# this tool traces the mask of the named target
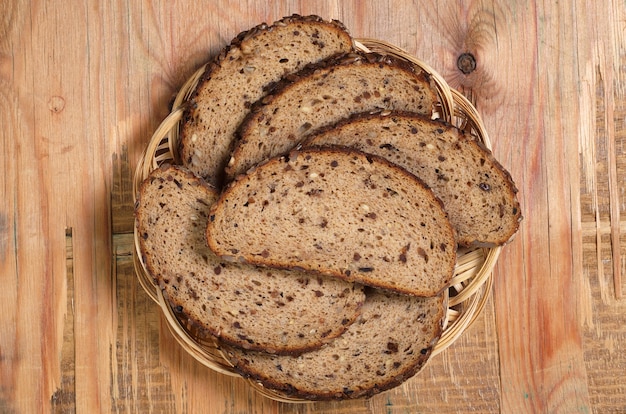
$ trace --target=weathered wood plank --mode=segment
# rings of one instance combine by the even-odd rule
[[[58,387],[61,376],[59,358],[66,304],[64,293],[66,288],[65,237],[65,224],[57,219],[66,205],[57,201],[51,190],[56,176],[50,173],[54,163],[64,161],[56,157],[67,147],[50,131],[59,125],[53,91],[58,84],[37,81],[47,75],[42,71],[55,57],[39,54],[43,51],[37,48],[38,34],[29,17],[29,5],[11,5],[7,11],[9,17],[6,28],[11,37],[2,41],[2,80],[3,122],[3,157],[8,164],[3,172],[5,196],[1,213],[6,224],[2,258],[3,264],[3,276],[8,282],[2,306],[11,307],[3,315],[7,320],[1,341],[3,381],[10,385],[2,390],[2,399],[10,410],[41,412],[50,405],[50,398]],[[15,56],[17,50],[17,59],[7,60],[7,56]],[[20,45],[32,46],[21,50]]]
[[[120,0],[112,2],[66,3],[4,1],[0,5],[0,263],[0,412],[99,412],[122,411],[298,413],[457,412],[626,412],[626,390],[623,383],[626,357],[626,303],[623,298],[626,245],[626,150],[626,82],[626,5],[616,1],[593,3],[571,0],[556,2],[477,0],[466,2],[400,1],[242,2],[135,2]],[[493,296],[479,320],[455,345],[431,361],[424,372],[397,389],[366,401],[296,405],[277,403],[258,396],[245,381],[213,372],[188,356],[172,338],[157,307],[141,289],[132,270],[132,170],[152,132],[167,113],[171,97],[189,75],[239,32],[263,21],[269,22],[294,12],[341,19],[355,36],[385,39],[425,60],[474,102],[483,115],[497,156],[516,178],[526,219],[516,241],[506,248],[496,269]],[[465,75],[457,66],[458,55],[469,52],[476,58],[476,69]],[[66,229],[71,228],[71,250],[67,251]]]
[[[578,87],[576,75],[576,56],[566,51],[578,41],[575,28],[562,23],[575,15],[571,4],[552,5],[531,3],[519,4],[486,1],[468,2],[460,11],[453,5],[441,6],[436,9],[448,35],[441,38],[440,45],[448,59],[463,52],[470,52],[477,60],[476,70],[466,76],[449,64],[442,72],[452,86],[464,91],[477,104],[494,139],[494,153],[511,171],[519,186],[525,220],[517,240],[506,249],[497,268],[495,298],[499,340],[502,412],[565,412],[589,406],[586,371],[578,314],[578,294],[582,265],[582,254],[579,230],[571,224],[577,222],[578,147],[576,141],[568,139],[578,133],[578,124],[562,117],[563,113],[578,113],[573,98]],[[558,68],[557,72],[544,70],[545,67]],[[564,154],[557,158],[549,154]]]
[[[498,49],[508,64],[500,72],[512,87],[507,93],[512,99],[511,105],[501,106],[492,119],[500,119],[501,133],[509,136],[509,156],[513,174],[519,171],[522,204],[526,218],[518,242],[503,255],[497,267],[498,272],[516,276],[500,279],[495,288],[496,313],[503,316],[498,322],[501,369],[503,412],[563,412],[590,411],[580,320],[582,274],[577,270],[581,268],[580,232],[577,227],[578,167],[578,143],[574,138],[580,129],[576,121],[581,111],[575,99],[578,89],[578,61],[575,53],[579,26],[564,23],[576,19],[575,7],[570,3],[542,3],[530,6],[514,16],[505,30],[497,32],[499,41],[514,46],[509,49]],[[523,108],[528,117],[523,123],[515,122],[513,108]]]

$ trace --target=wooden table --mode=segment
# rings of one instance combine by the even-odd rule
[[[58,2],[9,0],[0,2],[0,326],[0,413],[68,412],[297,413],[535,412],[552,413],[626,412],[626,299],[622,293],[626,239],[626,184],[626,5],[622,2],[553,1],[314,1],[168,1]],[[479,319],[454,345],[433,359],[422,373],[399,388],[368,400],[298,405],[278,403],[258,395],[245,381],[212,372],[183,352],[171,336],[158,309],[139,286],[132,267],[132,172],[149,137],[168,112],[168,102],[187,77],[241,30],[296,12],[341,19],[355,36],[385,39],[426,61],[478,106],[494,144],[494,153],[511,172],[518,185],[525,218],[515,241],[505,248],[495,269],[493,295]],[[459,55],[470,52],[476,59],[476,69],[465,75],[456,64]]]

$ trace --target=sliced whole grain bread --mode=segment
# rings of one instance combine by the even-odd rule
[[[204,73],[195,90],[184,113],[180,129],[180,146],[179,151],[183,165],[215,186],[221,185],[224,167],[229,158],[229,151],[234,132],[247,113],[251,105],[265,94],[265,90],[287,73],[296,71],[308,64],[336,54],[350,51],[353,47],[352,40],[344,26],[339,21],[325,21],[317,16],[306,16],[292,15],[276,22],[270,26],[262,24],[238,35],[212,62],[208,63]]]
[[[415,375],[427,362],[441,334],[444,309],[442,297],[421,298],[371,289],[367,289],[367,296],[360,317],[342,335],[321,348],[296,357],[271,355],[259,352],[249,352],[229,347],[225,348],[224,355],[242,375],[258,381],[267,388],[276,390],[288,396],[316,400],[352,399],[368,397],[398,385]]]
[[[287,156],[273,158],[240,176],[226,188],[211,209],[207,229],[207,240],[210,248],[219,256],[233,260],[280,268],[298,268],[412,295],[434,296],[445,288],[452,277],[456,258],[456,237],[439,199],[414,175],[380,157],[345,148],[334,148],[294,150]]]
[[[136,223],[142,259],[149,273],[156,281],[176,313],[192,335],[199,338],[219,337],[221,341],[244,348],[260,350],[267,352],[294,354],[316,348],[343,332],[355,319],[365,298],[362,287],[345,281],[301,272],[257,268],[248,265],[225,262],[214,255],[206,246],[205,233],[210,206],[217,200],[218,194],[201,179],[182,167],[166,166],[152,172],[141,186],[136,207]]]
[[[441,200],[457,233],[459,244],[466,246],[472,245],[493,246],[505,244],[516,234],[521,218],[521,210],[516,196],[517,190],[510,175],[493,156],[489,150],[472,136],[449,124],[411,113],[386,113],[380,114],[365,114],[347,119],[311,135],[304,145],[343,145],[381,156],[401,166],[421,178]]]
[[[232,154],[226,169],[227,181],[263,160],[284,153],[297,145],[308,133],[320,127],[334,123],[352,114],[385,109],[404,110],[431,115],[434,103],[437,99],[437,93],[428,74],[410,63],[393,57],[374,53],[353,53],[329,58],[317,64],[310,65],[295,74],[287,76],[260,100],[242,122],[236,133]]]

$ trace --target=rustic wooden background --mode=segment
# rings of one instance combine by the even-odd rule
[[[626,177],[626,6],[624,2],[482,0],[470,1],[386,0],[364,1],[270,1],[250,0],[208,1],[4,1],[0,2],[0,368],[0,413],[76,412],[287,413],[416,413],[420,412],[589,413],[626,412],[626,300],[624,296]],[[244,381],[214,373],[184,353],[170,335],[159,310],[139,286],[132,267],[132,171],[150,135],[168,112],[168,103],[185,78],[241,31],[263,21],[271,22],[293,12],[341,19],[355,36],[377,38],[394,43],[429,63],[478,106],[494,144],[494,152],[518,183],[525,219],[516,240],[504,250],[496,269],[492,299],[478,321],[452,347],[432,360],[424,372],[399,388],[366,401],[288,405],[260,397]],[[466,51],[476,56],[477,69],[466,76],[457,67],[457,57]]]

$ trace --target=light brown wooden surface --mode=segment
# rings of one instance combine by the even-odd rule
[[[401,1],[166,1],[60,2],[5,0],[0,5],[0,413],[71,412],[290,413],[417,413],[421,412],[586,413],[626,412],[626,306],[625,289],[626,209],[626,3],[615,1]],[[294,12],[341,19],[355,36],[379,38],[400,46],[430,64],[477,105],[493,141],[495,154],[511,172],[518,185],[525,218],[516,240],[505,249],[496,268],[493,295],[481,317],[451,348],[434,358],[423,372],[399,388],[365,401],[288,405],[261,397],[243,381],[212,372],[184,353],[170,335],[159,310],[139,286],[132,267],[132,171],[150,135],[168,112],[168,102],[186,78],[239,32],[263,21],[270,22]],[[476,56],[477,68],[467,76],[457,69],[456,58],[466,51]]]

